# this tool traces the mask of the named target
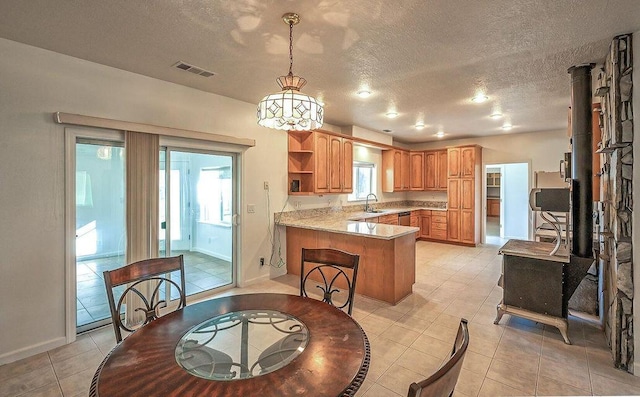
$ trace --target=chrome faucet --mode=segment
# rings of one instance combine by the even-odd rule
[[[373,207],[372,209],[369,205],[369,197],[372,196],[373,196],[376,202],[378,201],[377,196],[373,193],[369,193],[366,198],[365,207],[365,212],[373,212]]]

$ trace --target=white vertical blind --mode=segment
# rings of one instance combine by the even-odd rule
[[[159,177],[159,135],[126,131],[125,136],[126,171],[125,177],[126,189],[126,198],[127,264],[140,260],[158,256],[158,233]]]

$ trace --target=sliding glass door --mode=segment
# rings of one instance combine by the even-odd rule
[[[75,214],[76,224],[75,228],[76,274],[76,327],[80,331],[110,322],[110,311],[106,295],[102,272],[123,266],[125,261],[124,150],[121,143],[79,140],[75,147]]]
[[[184,255],[186,292],[188,296],[204,293],[223,287],[235,284],[233,215],[235,211],[235,155],[164,148],[160,154],[160,237],[160,256]]]
[[[214,290],[236,285],[234,260],[235,228],[233,221],[236,210],[237,154],[162,148],[160,152],[159,193],[159,256],[185,255],[186,291],[188,296],[209,294]],[[75,226],[75,260],[68,266],[75,266],[75,291],[70,293],[69,299],[75,299],[76,333],[110,323],[110,313],[102,272],[126,265],[126,237],[125,204],[128,199],[125,184],[125,167],[124,143],[121,135],[115,135],[113,141],[96,138],[74,138],[74,148],[70,154],[68,175],[75,187],[75,204],[70,229]],[[118,286],[115,291],[116,299],[123,288]]]

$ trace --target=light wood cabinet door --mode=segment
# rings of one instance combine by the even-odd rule
[[[315,135],[315,190],[317,193],[330,192],[330,138],[327,134],[316,132]]]
[[[427,238],[431,237],[431,216],[426,216],[422,215],[420,219],[421,220],[420,229],[420,236],[423,237]]]
[[[402,177],[402,171],[401,173],[402,165],[402,152],[394,149],[393,154],[393,191],[399,191],[403,190]]]
[[[447,150],[448,178],[455,178],[460,177],[461,173],[460,167],[460,163],[461,149],[459,148],[451,148]]]
[[[451,210],[460,210],[460,200],[461,202],[460,196],[461,192],[460,191],[461,179],[450,179],[448,182],[448,204],[447,208]]]
[[[391,214],[387,215],[383,215],[378,217],[378,223],[392,225],[398,225],[398,215],[396,214]]]
[[[436,185],[437,190],[447,190],[448,172],[448,154],[446,150],[444,150],[437,152],[437,162]]]
[[[475,202],[474,203],[475,193],[474,191],[475,187],[475,180],[470,178],[460,179],[460,209],[473,211]]]
[[[329,171],[330,179],[329,192],[342,192],[342,168],[341,163],[343,162],[342,155],[342,140],[340,137],[330,136],[329,141],[330,146],[329,149]]]
[[[410,184],[410,173],[411,168],[410,153],[407,151],[401,151],[401,166],[402,190],[409,190]]]
[[[461,237],[460,230],[460,215],[461,211],[457,210],[447,210],[447,240],[452,241],[460,241]]]
[[[461,155],[460,167],[461,165],[460,176],[463,177],[470,178],[474,177],[475,173],[476,149],[476,147],[464,147],[460,149]]]
[[[425,152],[424,157],[425,168],[424,166],[425,174],[425,190],[436,190],[438,187],[438,167],[437,169],[438,152]],[[445,190],[446,188],[446,182],[445,184]]]
[[[343,184],[342,192],[347,193],[353,193],[353,141],[349,139],[343,139],[343,149],[342,147],[343,155],[342,168],[343,174],[342,178]]]
[[[487,216],[495,217],[499,217],[500,215],[500,199],[487,199]]]
[[[410,190],[417,191],[421,191],[425,189],[424,177],[425,163],[425,152],[410,152]]]
[[[461,210],[460,213],[460,241],[468,243],[475,243],[475,234],[474,211]]]

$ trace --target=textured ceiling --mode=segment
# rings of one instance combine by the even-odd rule
[[[274,79],[288,72],[288,26],[280,19],[284,12],[298,12],[302,22],[294,28],[294,72],[309,80],[303,91],[325,101],[325,121],[338,126],[355,125],[376,131],[390,129],[395,140],[406,142],[423,142],[438,139],[433,136],[441,128],[446,134],[445,139],[501,134],[504,121],[513,123],[512,133],[565,129],[570,98],[570,80],[566,69],[577,64],[602,61],[613,35],[640,31],[640,0],[393,0],[327,0],[313,1],[207,0],[135,1],[127,0],[1,0],[0,5],[0,37],[256,104],[264,95],[279,90]],[[170,67],[180,60],[214,72],[216,76],[207,79]],[[469,101],[477,90],[484,90],[491,100],[478,105]],[[364,86],[374,93],[364,100],[354,94]],[[506,117],[498,121],[488,117],[497,107]],[[395,109],[400,115],[391,121],[384,114]],[[427,127],[419,132],[412,126],[422,120]]]

